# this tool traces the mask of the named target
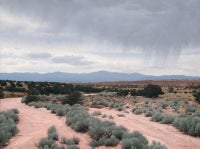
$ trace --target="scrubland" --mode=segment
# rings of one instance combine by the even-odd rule
[[[84,92],[85,89],[81,88],[82,91],[76,90],[62,94],[35,94],[27,93],[22,99],[18,98],[9,98],[1,99],[1,109],[4,111],[15,108],[19,109],[19,117],[17,121],[17,125],[19,132],[17,131],[13,134],[11,140],[3,144],[5,148],[11,148],[15,146],[26,149],[27,145],[31,148],[50,148],[59,149],[63,148],[76,149],[100,148],[145,149],[164,149],[168,148],[187,149],[191,148],[196,149],[200,148],[200,105],[197,99],[194,95],[200,91],[199,86],[160,86],[162,91],[157,96],[145,86],[128,85],[108,87],[104,87],[96,89],[95,92]],[[90,90],[94,87],[86,88]],[[14,135],[18,132],[17,136]]]

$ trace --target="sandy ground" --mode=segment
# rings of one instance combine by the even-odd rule
[[[17,108],[20,112],[19,117],[20,120],[17,126],[20,131],[17,135],[10,140],[9,145],[4,148],[9,149],[37,149],[36,145],[42,137],[47,137],[47,130],[50,126],[54,125],[57,129],[59,136],[63,136],[67,138],[78,137],[80,140],[80,145],[79,145],[81,149],[90,149],[89,143],[92,139],[86,134],[77,133],[65,124],[65,117],[59,117],[42,108],[38,109],[33,108],[21,103],[21,98],[9,98],[7,99],[1,99],[0,110],[4,110],[13,108]],[[148,118],[140,115],[134,115],[131,113],[123,113],[125,117],[119,117],[116,115],[123,112],[121,112],[106,108],[102,109],[95,109],[91,108],[89,112],[97,111],[101,111],[102,114],[111,115],[115,118],[109,120],[113,120],[117,125],[122,125],[132,131],[137,130],[147,137],[149,141],[155,140],[160,142],[166,145],[170,149],[200,149],[200,138],[196,138],[183,134],[170,125],[166,125],[153,122],[150,122]],[[119,144],[117,147],[113,147],[111,148],[119,149],[121,148]],[[108,147],[100,147],[97,149],[108,149]]]
[[[107,120],[115,122],[116,125],[121,125],[127,128],[131,131],[135,131],[136,130],[140,132],[151,142],[154,140],[160,142],[168,147],[168,149],[200,149],[200,138],[197,138],[193,137],[183,134],[177,130],[177,129],[170,125],[162,124],[156,122],[152,122],[146,117],[142,115],[135,115],[130,112],[128,113],[121,112],[111,109],[106,108],[100,109],[90,108],[89,112],[91,113],[95,111],[100,111],[102,115],[101,115],[97,117],[103,120]],[[106,118],[102,118],[103,113],[104,114],[108,116],[113,116],[113,119]],[[126,116],[124,117],[119,117],[118,114],[122,114]]]
[[[90,149],[89,143],[91,139],[90,138],[87,134],[85,134],[77,133],[65,124],[65,119],[63,116],[62,118],[52,114],[48,111],[47,110],[42,108],[38,109],[33,108],[21,103],[21,98],[9,98],[7,99],[2,99],[1,102],[1,110],[4,110],[13,108],[17,108],[19,111],[19,122],[17,126],[20,131],[17,135],[10,140],[9,145],[4,148],[7,149],[37,149],[36,145],[42,137],[46,137],[47,135],[47,131],[50,126],[54,125],[57,129],[59,136],[64,136],[67,138],[78,137],[80,140],[80,147],[84,149]]]

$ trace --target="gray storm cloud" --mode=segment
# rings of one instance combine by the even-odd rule
[[[86,58],[79,56],[72,56],[72,55],[70,56],[66,55],[68,56],[63,56],[55,57],[51,60],[55,63],[65,63],[71,65],[89,65],[94,63],[90,61],[89,62]]]
[[[51,54],[49,53],[28,53],[30,54],[26,54],[25,56],[33,59],[39,59],[46,58],[50,58],[51,56]]]
[[[33,20],[39,20],[41,24],[47,24],[47,27],[41,28],[39,26],[37,31],[29,33],[31,38],[35,35],[37,41],[37,33],[44,33],[38,38],[47,41],[53,41],[52,36],[58,36],[62,35],[62,41],[67,43],[75,38],[77,42],[82,41],[89,42],[95,42],[99,44],[102,42],[121,47],[131,50],[136,49],[140,49],[150,55],[166,56],[170,54],[178,56],[183,48],[200,48],[200,1],[198,0],[139,0],[60,0],[14,0],[10,1],[6,0],[0,0],[0,11],[12,14],[17,17],[31,18]]]

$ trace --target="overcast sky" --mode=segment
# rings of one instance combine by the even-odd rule
[[[157,75],[178,74],[200,76],[200,0],[0,0],[0,72],[41,72],[39,73],[60,71],[65,72],[90,72],[102,70],[130,73],[134,72]]]

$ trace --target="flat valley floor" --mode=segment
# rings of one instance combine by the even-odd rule
[[[5,99],[0,99],[0,109],[1,111],[9,109],[16,108],[19,110],[19,122],[17,126],[19,130],[19,133],[11,139],[5,149],[37,149],[37,144],[42,137],[46,137],[48,128],[53,125],[55,126],[60,137],[64,136],[64,137],[68,138],[77,137],[81,140],[79,145],[81,149],[90,149],[89,142],[90,144],[91,139],[87,133],[78,133],[73,130],[65,124],[66,118],[64,117],[59,117],[51,113],[47,110],[43,108],[37,108],[31,107],[21,103],[21,98],[9,98]],[[142,115],[135,115],[130,112],[128,113],[120,112],[113,109],[106,108],[100,109],[90,108],[89,111],[91,113],[95,111],[99,111],[103,114],[110,115],[114,118],[111,119],[98,117],[103,120],[108,120],[112,121],[116,123],[116,125],[121,125],[132,131],[136,130],[140,132],[151,142],[153,140],[158,141],[166,145],[170,149],[200,149],[200,138],[197,138],[183,134],[171,125],[162,124],[154,122],[152,122],[146,117]],[[98,149],[110,149],[112,148],[119,149],[122,147],[119,145],[115,147],[98,147]],[[118,117],[119,113],[125,115],[125,117]]]

